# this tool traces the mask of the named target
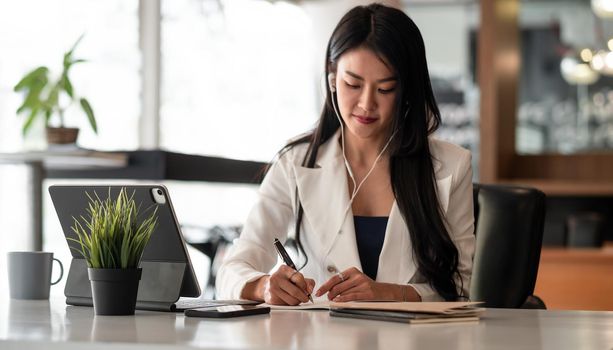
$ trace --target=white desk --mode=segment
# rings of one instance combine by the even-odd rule
[[[269,315],[254,316],[223,320],[188,318],[180,314],[137,311],[135,316],[94,316],[93,308],[66,306],[60,298],[50,301],[2,301],[0,312],[0,349],[172,349],[195,348],[224,349],[472,349],[613,349],[613,312],[554,311],[489,309],[480,322],[467,324],[413,325],[367,320],[332,318],[324,311],[274,311]]]

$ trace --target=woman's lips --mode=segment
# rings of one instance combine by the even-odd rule
[[[378,118],[367,117],[355,115],[353,115],[356,119],[359,122],[363,124],[370,124],[376,121],[377,119]]]

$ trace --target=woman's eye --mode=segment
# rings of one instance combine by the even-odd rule
[[[345,81],[346,86],[350,88],[351,89],[357,89],[361,87],[358,85],[353,85],[348,82]]]
[[[395,89],[395,87],[388,89],[379,89],[379,92],[383,94],[387,94],[393,92]]]

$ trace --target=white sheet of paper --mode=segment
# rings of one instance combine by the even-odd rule
[[[305,303],[295,306],[284,306],[278,305],[262,304],[262,306],[267,306],[274,310],[329,310],[331,301],[325,300],[317,300],[313,303],[309,302]]]

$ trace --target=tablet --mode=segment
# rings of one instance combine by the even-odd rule
[[[194,299],[200,295],[201,291],[174,211],[169,193],[166,187],[162,185],[54,185],[49,187],[51,198],[66,238],[78,238],[71,228],[74,224],[74,218],[88,217],[86,210],[89,201],[88,194],[93,197],[97,195],[102,201],[109,197],[115,198],[123,187],[129,196],[133,195],[137,205],[141,206],[141,215],[146,208],[157,207],[158,223],[144,251],[140,266],[143,270],[138,292],[136,309],[166,311],[179,311],[184,309],[215,305],[223,305],[241,302]],[[92,305],[91,291],[86,262],[77,250],[71,249],[72,260],[67,279],[65,290],[67,305]],[[76,243],[67,239],[67,244],[72,247],[76,247]],[[184,299],[179,297],[193,297]]]

